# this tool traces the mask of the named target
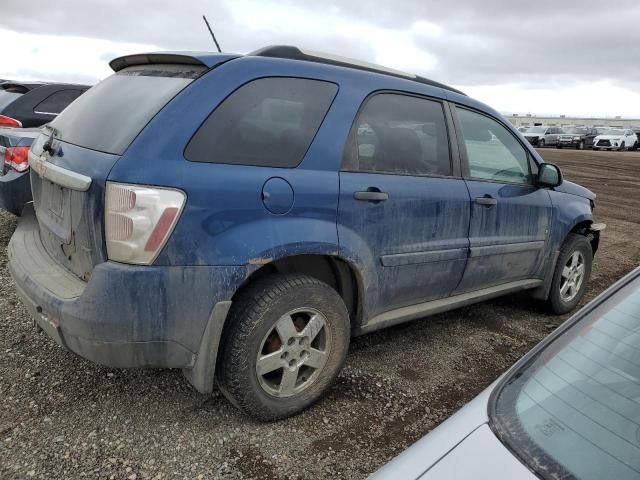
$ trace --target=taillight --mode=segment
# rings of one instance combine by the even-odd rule
[[[152,263],[165,244],[179,218],[185,199],[185,194],[178,190],[157,187],[123,184],[107,182],[106,193],[105,231],[108,258],[118,262],[148,265]]]
[[[7,116],[1,115],[0,116],[0,126],[5,127],[14,127],[18,128],[22,127],[22,123],[19,121],[13,118]]]
[[[29,146],[23,146],[21,147],[7,147],[5,150],[5,154],[4,159],[5,165],[10,167],[18,172],[26,172],[29,168],[28,158]]]

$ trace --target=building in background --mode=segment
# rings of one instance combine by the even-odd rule
[[[538,116],[530,114],[523,115],[515,114],[507,114],[506,116],[514,126],[518,127],[522,126],[527,127],[539,125],[561,126],[609,127],[632,128],[640,128],[640,119],[632,119],[619,117],[601,118],[592,118],[570,117],[562,115],[558,116]]]

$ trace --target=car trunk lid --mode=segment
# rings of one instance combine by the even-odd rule
[[[83,280],[87,281],[94,266],[106,260],[103,234],[104,188],[108,174],[120,156],[95,151],[59,141],[53,141],[53,154],[42,149],[51,138],[43,134],[33,143],[29,156],[31,171],[31,182],[34,205],[39,225],[41,240],[48,253],[58,262]]]

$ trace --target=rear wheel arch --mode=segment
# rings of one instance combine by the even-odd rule
[[[361,276],[356,266],[341,257],[331,255],[313,254],[302,254],[298,255],[288,256],[273,260],[261,266],[252,272],[239,287],[233,297],[232,301],[245,289],[254,282],[266,276],[279,273],[308,275],[329,285],[341,296],[347,308],[352,326],[358,326],[361,320],[364,290]]]

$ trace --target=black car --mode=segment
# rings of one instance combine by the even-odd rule
[[[66,107],[90,87],[85,85],[33,82],[21,82],[5,81],[0,84],[0,126],[17,127],[38,127],[51,121]]]
[[[592,147],[594,138],[598,135],[598,130],[594,128],[582,127],[563,127],[564,134],[560,135],[558,139],[557,148],[570,147],[582,150],[587,147]]]

